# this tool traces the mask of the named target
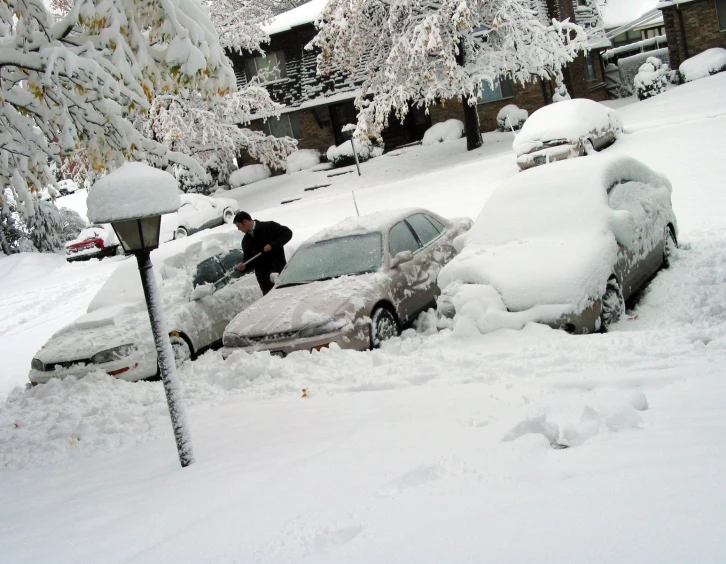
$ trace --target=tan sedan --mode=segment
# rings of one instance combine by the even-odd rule
[[[470,219],[447,220],[423,208],[383,212],[346,220],[312,237],[299,248],[279,277],[273,290],[231,321],[224,333],[222,353],[225,358],[235,350],[266,351],[281,356],[300,350],[319,350],[334,343],[343,348],[362,350],[377,346],[381,341],[395,335],[421,312],[435,305],[439,290],[436,280],[439,271],[456,253],[452,243],[454,238],[468,230],[472,223]]]

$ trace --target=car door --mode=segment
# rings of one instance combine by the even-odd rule
[[[391,297],[397,310],[397,314],[402,322],[406,323],[411,316],[418,311],[418,297],[412,287],[416,282],[418,276],[419,264],[415,256],[421,248],[419,241],[408,223],[402,220],[391,227],[388,234],[388,244],[389,260],[394,258],[397,254],[407,251],[413,252],[413,258],[400,264],[391,270],[392,281],[391,292]]]
[[[178,227],[180,226],[185,228],[188,234],[191,234],[197,230],[198,212],[194,201],[188,197],[182,196],[181,205],[177,213]]]
[[[213,199],[205,196],[199,195],[195,197],[195,204],[199,213],[200,230],[214,227],[221,224],[221,213]]]
[[[630,181],[620,183],[612,187],[608,194],[609,205],[613,210],[630,213],[631,231],[628,241],[621,241],[617,267],[621,275],[621,284],[624,298],[626,299],[639,290],[658,268],[662,258],[663,222],[657,208],[648,198],[650,187],[642,183]]]
[[[415,307],[420,311],[434,304],[437,296],[440,292],[436,281],[440,270],[451,258],[456,253],[445,233],[446,229],[439,221],[424,213],[416,213],[405,219],[416,236],[422,248],[414,257],[415,274],[416,278],[412,282],[411,289],[414,293]]]

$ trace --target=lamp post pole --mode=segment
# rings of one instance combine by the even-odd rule
[[[149,251],[135,251],[137,261],[158,357],[158,364],[164,388],[181,465],[183,468],[194,462],[194,458],[191,440],[181,395],[179,380],[176,371],[175,357],[168,337],[156,283],[153,272]]]

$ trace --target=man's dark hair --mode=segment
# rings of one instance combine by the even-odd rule
[[[233,223],[238,224],[236,223],[242,224],[244,220],[249,220],[251,221],[252,219],[249,213],[242,211],[236,214],[234,218]]]

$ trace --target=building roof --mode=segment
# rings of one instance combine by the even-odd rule
[[[269,24],[263,26],[263,30],[269,35],[280,33],[301,25],[312,24],[324,10],[329,0],[310,0],[309,2],[276,16]]]
[[[609,30],[623,26],[639,18],[644,14],[655,9],[660,0],[608,0],[607,4],[601,7],[601,11],[605,28]]]

